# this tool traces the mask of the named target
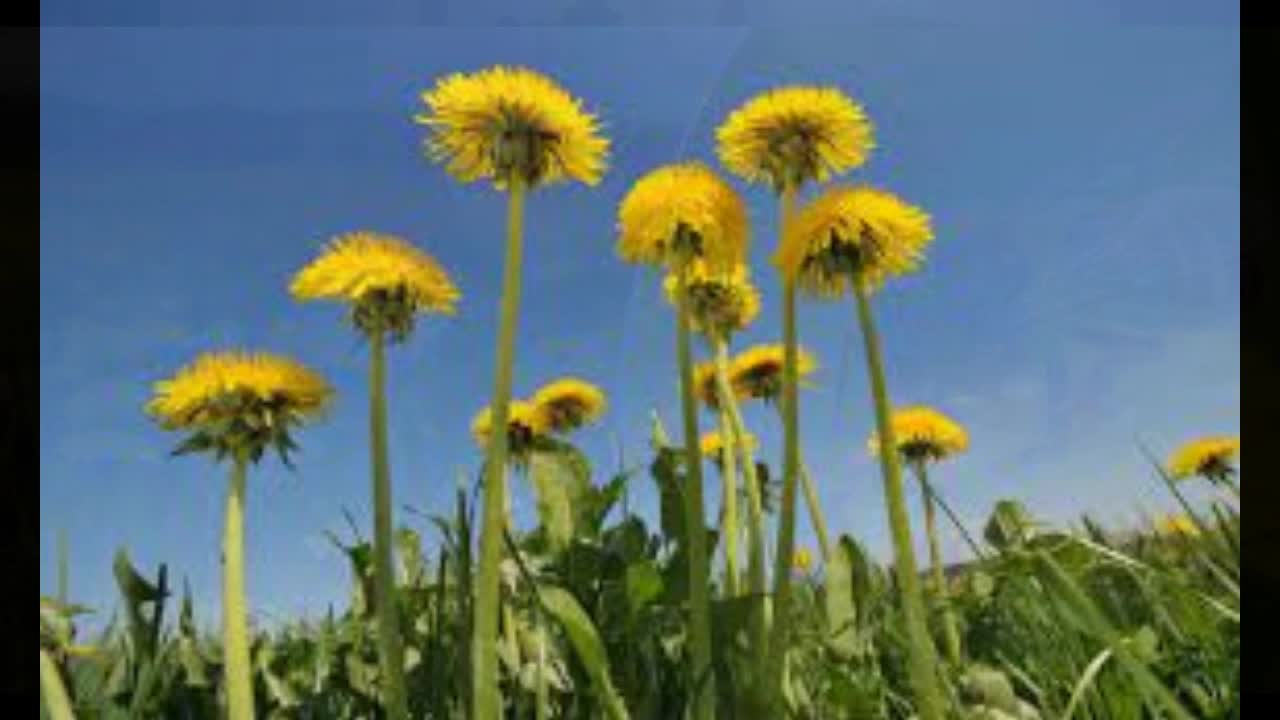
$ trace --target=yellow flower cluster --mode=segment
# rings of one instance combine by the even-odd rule
[[[512,400],[509,406],[508,439],[513,455],[524,454],[534,442],[553,434],[567,434],[599,419],[606,407],[606,396],[598,387],[577,378],[568,377],[556,380],[542,387],[528,400]],[[486,448],[492,428],[491,407],[485,407],[474,417],[471,428],[473,436],[480,447]]]
[[[617,248],[620,257],[627,262],[679,267],[685,261],[701,257],[712,271],[727,271],[744,262],[749,240],[749,228],[745,204],[730,185],[702,163],[686,162],[661,167],[640,178],[624,198],[619,208],[618,219],[619,238]]]
[[[699,443],[700,452],[703,456],[716,461],[721,460],[725,447],[725,438],[717,431],[709,431],[701,436]],[[753,450],[758,446],[755,436],[750,433],[745,433],[742,438],[742,444],[748,450]]]
[[[432,90],[422,93],[426,111],[414,119],[434,131],[427,145],[427,153],[433,160],[446,162],[447,171],[463,183],[490,178],[500,188],[507,187],[514,176],[531,186],[575,179],[589,185],[597,184],[606,170],[609,141],[601,135],[597,118],[583,110],[582,103],[546,76],[528,69],[498,66],[468,74],[453,74],[441,79]]]
[[[1167,462],[1167,470],[1174,479],[1182,479],[1194,476],[1202,476],[1212,479],[1219,479],[1223,476],[1232,472],[1231,463],[1240,451],[1240,439],[1236,437],[1214,436],[1195,440],[1185,444],[1172,453]]]
[[[813,556],[811,552],[808,548],[801,547],[794,550],[792,558],[792,566],[794,570],[800,573],[807,573],[813,565]]]
[[[783,379],[785,347],[781,344],[764,344],[751,347],[739,354],[731,361],[729,374],[731,387],[742,397],[772,401],[780,397]],[[799,381],[804,384],[806,378],[816,370],[817,362],[813,355],[802,346],[797,351],[797,373]]]
[[[774,261],[784,276],[802,290],[819,297],[838,297],[853,289],[853,283],[864,283],[868,289],[877,288],[886,278],[911,272],[918,268],[924,249],[934,237],[928,215],[920,209],[904,202],[891,193],[866,186],[838,186],[829,189],[798,213],[775,254]]]
[[[379,233],[360,231],[337,237],[326,251],[296,274],[290,286],[291,295],[300,300],[328,299],[358,304],[376,294],[387,296],[403,296],[412,312],[430,312],[453,315],[461,294],[447,274],[434,258],[401,238]]]
[[[1201,534],[1198,526],[1186,514],[1166,515],[1158,517],[1155,521],[1155,528],[1158,533],[1165,536],[1176,536],[1197,537]]]
[[[539,424],[550,432],[564,434],[596,421],[603,413],[606,407],[606,397],[602,390],[592,384],[579,379],[570,377],[556,380],[537,391],[532,397],[530,401],[540,418]]]
[[[727,270],[712,269],[704,260],[697,260],[687,267],[687,290],[692,329],[714,339],[726,339],[734,333],[743,330],[758,316],[760,309],[760,296],[750,279],[747,265],[740,263]],[[664,278],[664,291],[669,302],[675,306],[678,301],[679,277],[674,270]]]
[[[549,429],[543,416],[532,403],[520,400],[512,400],[508,407],[508,442],[513,455],[519,454],[515,449],[526,447],[534,440],[547,434]],[[485,406],[474,418],[471,425],[471,432],[477,444],[482,448],[487,447],[492,429],[492,406]]]
[[[961,425],[935,409],[923,406],[912,406],[895,410],[891,417],[891,427],[899,453],[909,460],[918,461],[936,461],[965,451],[968,447],[968,434]],[[869,452],[875,457],[880,453],[880,442],[877,434],[873,434],[868,443]]]
[[[720,160],[730,171],[751,182],[770,182],[777,190],[788,184],[797,187],[804,182],[812,180],[823,182],[862,164],[874,145],[872,126],[863,109],[840,90],[833,88],[794,86],[772,90],[758,95],[730,114],[716,132]]]
[[[320,375],[293,360],[268,353],[224,352],[202,354],[172,377],[155,383],[153,396],[145,410],[167,430],[200,429],[222,422],[269,412],[271,419],[295,423],[319,414],[324,409],[332,394],[332,389]]]

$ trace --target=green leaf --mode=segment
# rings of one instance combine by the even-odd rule
[[[572,455],[564,452],[534,452],[531,459],[529,476],[535,490],[537,510],[541,525],[554,552],[564,551],[574,536],[575,524],[575,502],[585,494],[587,479],[581,475],[581,469],[574,461]]]
[[[626,593],[630,610],[633,615],[638,612],[655,599],[662,593],[663,585],[662,577],[654,562],[646,559],[628,566],[625,573],[625,581]]]
[[[607,653],[593,622],[572,594],[558,587],[546,586],[538,590],[542,607],[560,624],[579,659],[590,677],[594,689],[604,707],[606,716],[614,720],[628,719],[629,715],[620,695],[612,682]]]
[[[984,529],[984,537],[990,544],[998,549],[1003,550],[1023,545],[1033,537],[1033,521],[1025,506],[1017,501],[1001,500],[996,505]]]
[[[856,632],[857,613],[853,593],[853,568],[857,552],[852,541],[846,536],[841,536],[826,567],[825,605],[828,647],[841,659],[850,659],[856,651]]]

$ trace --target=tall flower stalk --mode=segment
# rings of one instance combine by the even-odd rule
[[[232,720],[250,720],[255,717],[244,570],[244,512],[247,465],[257,462],[268,448],[274,448],[287,465],[289,451],[297,448],[290,434],[291,429],[322,412],[333,392],[320,375],[289,359],[273,355],[230,352],[203,355],[168,379],[157,382],[146,410],[163,429],[188,433],[173,454],[210,452],[219,460],[230,457],[232,462],[226,506],[223,546],[223,611],[224,677],[228,717]]]
[[[725,166],[748,181],[769,183],[780,198],[779,238],[785,238],[798,192],[807,182],[823,182],[835,174],[844,173],[863,163],[873,144],[871,126],[860,106],[837,89],[810,87],[788,87],[762,93],[731,113],[717,131],[718,153]],[[790,626],[787,620],[791,586],[789,566],[794,547],[794,513],[796,486],[800,470],[797,382],[796,286],[791,279],[783,277],[783,334],[785,360],[782,408],[784,429],[783,486],[776,554],[774,600],[778,622],[773,624],[766,661],[769,701],[774,715],[783,713],[781,687],[786,650],[789,645]]]
[[[755,438],[747,432],[738,401],[741,392],[731,379],[732,368],[727,341],[716,342],[715,358],[712,364],[704,364],[695,370],[695,378],[704,403],[718,414],[721,425],[720,436],[726,439],[726,446],[733,457],[725,458],[722,472],[731,472],[734,465],[740,466],[747,504],[746,530],[747,542],[747,590],[752,600],[749,624],[751,642],[750,647],[762,653],[767,647],[768,617],[767,613],[766,540],[762,492],[756,466],[755,453],[756,445]]]
[[[665,267],[673,277],[677,321],[677,358],[685,450],[685,482],[684,493],[690,600],[688,624],[691,685],[694,689],[692,716],[698,720],[715,718],[715,682],[711,662],[710,601],[702,475],[690,341],[692,302],[689,279],[695,263],[702,262],[709,273],[729,273],[746,259],[748,228],[745,206],[730,186],[702,164],[684,163],[657,168],[637,181],[619,207],[619,255],[624,261]]]
[[[739,524],[737,479],[739,440],[731,416],[735,398],[728,382],[728,346],[734,334],[743,330],[758,316],[760,307],[759,293],[751,282],[748,268],[742,263],[726,271],[715,271],[702,261],[695,261],[688,266],[687,311],[691,328],[700,334],[714,354],[714,361],[696,366],[693,373],[694,394],[719,417],[720,433],[717,437],[724,439],[727,452],[715,455],[722,477],[721,536],[724,548],[726,593],[732,598],[739,594],[738,542],[740,531]],[[679,300],[679,275],[673,272],[664,281],[667,298],[674,306]],[[762,572],[764,560],[757,556],[758,569]],[[754,478],[754,459],[749,470]],[[748,552],[762,552],[762,546]]]
[[[378,644],[384,705],[390,719],[403,720],[410,712],[404,673],[404,651],[394,573],[392,499],[387,432],[386,369],[385,345],[402,342],[411,334],[418,313],[454,314],[460,293],[435,259],[398,237],[370,232],[356,232],[337,238],[326,251],[296,274],[289,289],[295,298],[302,301],[325,299],[349,304],[351,324],[370,344],[369,399],[371,486],[374,520],[374,603],[378,624]]]
[[[902,461],[913,469],[921,489],[931,569],[932,591],[942,609],[941,615],[944,644],[948,660],[958,667],[962,661],[961,641],[954,612],[950,605],[949,594],[943,568],[936,521],[938,501],[928,476],[928,466],[965,451],[968,447],[968,434],[961,425],[935,409],[921,406],[899,408],[890,416],[897,452]],[[873,434],[869,444],[873,456],[879,454],[879,438]]]
[[[508,194],[508,215],[502,304],[497,339],[491,432],[484,469],[482,525],[472,642],[472,709],[474,719],[497,720],[503,711],[498,687],[497,640],[506,460],[508,451],[506,433],[510,405],[515,332],[518,317],[523,256],[523,211],[526,192],[542,185],[573,180],[595,185],[605,170],[608,141],[600,135],[596,118],[582,109],[582,103],[549,78],[528,69],[498,66],[470,74],[455,74],[444,78],[422,96],[427,111],[415,119],[433,131],[426,151],[462,183],[488,179]]]
[[[891,406],[885,379],[880,340],[871,312],[870,293],[887,279],[916,269],[923,255],[923,249],[934,237],[927,214],[889,193],[867,187],[834,187],[827,190],[799,213],[773,260],[785,276],[814,297],[837,298],[852,290],[862,334],[874,406],[885,497],[895,556],[895,565],[909,644],[909,670],[918,712],[923,720],[940,720],[944,715],[944,704],[936,673],[936,653],[928,631],[902,482],[901,460],[891,421]]]

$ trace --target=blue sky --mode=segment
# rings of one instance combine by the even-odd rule
[[[601,474],[614,470],[619,444],[630,461],[645,457],[651,408],[676,428],[673,321],[655,274],[614,259],[615,207],[635,177],[657,165],[688,157],[715,163],[713,130],[729,110],[760,90],[785,83],[836,83],[865,105],[880,146],[851,178],[882,185],[931,211],[938,237],[922,272],[892,285],[875,301],[897,401],[938,405],[969,427],[973,449],[934,474],[961,517],[977,527],[999,497],[1020,498],[1046,519],[1067,523],[1087,511],[1114,525],[1167,505],[1134,442],[1140,436],[1161,453],[1198,433],[1239,432],[1239,8],[1212,17],[1188,3],[1169,10],[1178,24],[972,25],[917,21],[900,6],[893,21],[766,32],[740,28],[44,28],[41,53],[41,590],[52,591],[54,539],[60,527],[70,538],[72,595],[107,612],[116,604],[110,557],[121,544],[148,571],[165,561],[176,578],[189,576],[201,616],[217,618],[224,469],[198,457],[167,458],[176,439],[151,426],[141,411],[151,385],[203,350],[243,346],[292,354],[326,374],[339,392],[329,419],[301,432],[296,474],[269,460],[252,473],[248,513],[250,602],[262,618],[318,611],[347,597],[347,567],[321,533],[345,530],[342,507],[369,525],[365,352],[335,306],[294,304],[285,290],[289,277],[333,235],[362,227],[404,235],[440,258],[465,293],[458,317],[423,321],[411,341],[391,353],[390,443],[396,503],[447,513],[459,469],[472,473],[478,460],[466,427],[490,391],[502,257],[503,198],[484,185],[458,185],[422,156],[417,94],[442,74],[500,63],[526,64],[552,75],[600,114],[615,147],[610,171],[598,188],[555,186],[531,198],[515,384],[520,395],[565,372],[593,379],[611,394],[605,422],[579,438]],[[853,305],[847,301],[801,305],[800,338],[820,359],[819,387],[802,395],[802,443],[833,528],[852,533],[888,557],[879,471],[862,449],[873,422]],[[780,333],[778,286],[766,263],[776,236],[776,201],[763,189],[738,183],[753,215],[753,262],[766,310],[739,343],[773,342]],[[777,422],[761,408],[747,414],[772,463],[781,452]],[[95,10],[45,4],[45,22],[93,23]],[[652,483],[642,474],[633,485],[632,504],[656,520]],[[753,21],[777,9],[742,1],[723,5]],[[504,21],[486,2],[471,9],[477,23]],[[963,555],[958,538],[944,527],[947,557]],[[517,489],[517,515],[529,517],[528,490]],[[813,542],[804,514],[801,541]]]

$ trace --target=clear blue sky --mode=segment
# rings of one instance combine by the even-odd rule
[[[153,428],[141,412],[151,384],[207,348],[246,347],[293,354],[329,376],[340,394],[329,420],[298,433],[303,450],[293,475],[271,459],[252,472],[248,516],[250,603],[266,617],[318,611],[347,597],[348,569],[321,531],[344,531],[343,506],[369,525],[365,352],[332,305],[296,306],[284,290],[289,277],[334,234],[362,227],[401,234],[438,256],[464,291],[460,315],[424,321],[409,343],[391,353],[391,454],[396,503],[448,513],[458,469],[478,464],[467,424],[489,395],[502,255],[503,198],[485,185],[460,186],[421,156],[417,94],[443,73],[502,63],[524,63],[552,75],[599,112],[615,148],[610,172],[598,188],[555,186],[531,197],[515,382],[517,394],[566,372],[599,382],[612,398],[604,423],[579,438],[602,474],[616,467],[616,441],[633,460],[645,456],[651,408],[676,427],[673,322],[654,274],[614,259],[614,210],[632,180],[658,164],[689,157],[714,162],[713,130],[728,111],[759,90],[785,83],[835,83],[865,104],[881,147],[852,178],[884,185],[933,213],[938,238],[922,273],[891,286],[876,300],[896,399],[937,405],[969,426],[973,449],[935,474],[959,513],[976,527],[999,497],[1017,497],[1050,521],[1068,522],[1087,511],[1117,525],[1166,505],[1134,443],[1139,435],[1161,452],[1200,433],[1239,432],[1239,7],[1161,3],[1178,25],[1139,26],[1095,3],[1043,17],[1082,20],[1067,26],[928,23],[912,21],[914,4],[893,20],[800,30],[571,28],[451,29],[43,29],[41,56],[41,590],[52,592],[56,531],[70,535],[72,596],[108,612],[116,604],[110,556],[122,544],[149,573],[163,561],[177,580],[189,576],[202,617],[217,618],[224,469],[200,457],[167,458],[176,438]],[[818,480],[829,523],[888,555],[880,478],[863,445],[873,423],[852,305],[804,303],[800,336],[822,361],[817,387],[802,396],[803,451]],[[766,263],[776,235],[776,205],[765,189],[740,185],[753,217],[753,259],[766,310],[742,343],[775,341],[779,333],[778,285]],[[769,20],[781,11],[752,2],[715,3],[690,21]],[[777,422],[761,409],[747,416],[773,463],[781,452]],[[45,22],[101,23],[101,12],[45,3]],[[476,22],[532,22],[482,3],[466,3]],[[633,485],[633,505],[655,518],[653,483],[642,474]],[[595,19],[644,22],[655,2]],[[963,554],[957,538],[946,529],[947,556]],[[529,492],[519,489],[517,512],[528,519]],[[321,20],[341,17],[321,2]],[[802,513],[801,541],[813,539]]]

